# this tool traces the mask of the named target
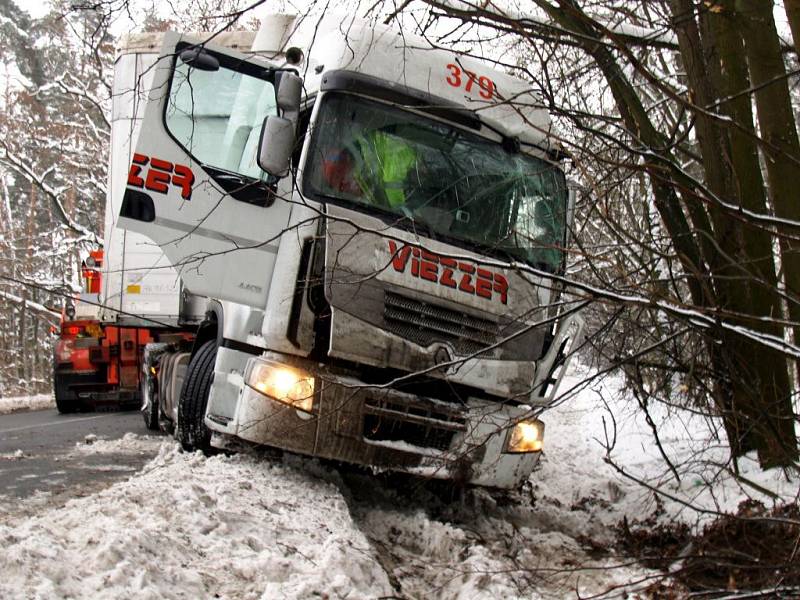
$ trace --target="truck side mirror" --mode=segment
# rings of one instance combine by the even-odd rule
[[[302,78],[288,71],[281,74],[276,100],[278,108],[285,113],[295,114],[299,111],[301,99],[303,82]]]
[[[200,70],[213,72],[219,70],[220,64],[218,59],[202,48],[197,46],[182,51],[180,54],[180,60],[189,66]]]
[[[259,140],[257,163],[260,168],[269,174],[278,177],[283,177],[288,173],[291,155],[293,150],[295,139],[295,124],[291,119],[275,116],[267,116],[263,123]]]

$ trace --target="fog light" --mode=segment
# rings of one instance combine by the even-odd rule
[[[275,400],[292,406],[306,412],[311,412],[313,405],[313,398],[315,387],[313,376],[306,372],[268,361],[259,361],[254,364],[247,379],[247,384],[259,392]]]
[[[507,437],[506,448],[506,452],[517,453],[540,452],[543,447],[544,427],[544,422],[537,420],[527,420],[519,422],[512,427]]]

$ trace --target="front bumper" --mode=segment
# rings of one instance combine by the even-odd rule
[[[540,453],[513,454],[504,452],[508,430],[514,422],[530,415],[530,409],[471,399],[464,405],[411,395],[389,388],[367,386],[356,379],[322,376],[318,381],[312,413],[308,414],[264,396],[247,385],[241,384],[237,401],[228,414],[216,414],[210,409],[205,422],[211,430],[254,443],[272,446],[302,454],[441,479],[449,479],[472,484],[503,488],[516,488],[528,477],[538,461]]]

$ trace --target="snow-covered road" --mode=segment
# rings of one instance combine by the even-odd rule
[[[406,478],[377,476],[295,456],[220,455],[211,457],[181,452],[172,441],[131,435],[113,442],[98,441],[81,452],[112,453],[151,448],[158,456],[132,477],[94,495],[54,505],[41,501],[37,510],[21,512],[8,500],[0,514],[0,598],[352,598],[573,598],[611,591],[612,597],[652,574],[609,551],[614,526],[624,515],[631,519],[647,517],[655,508],[651,493],[619,477],[603,460],[602,421],[596,394],[588,391],[548,415],[548,445],[541,466],[521,491],[508,494],[475,489],[448,496],[440,488]],[[647,464],[649,454],[643,438],[628,436],[639,447],[639,468]],[[655,467],[643,472],[657,476]]]

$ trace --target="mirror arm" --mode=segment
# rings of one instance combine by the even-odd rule
[[[277,67],[269,67],[264,70],[263,74],[268,76],[269,75],[273,75],[280,72],[288,72],[293,74],[299,77],[300,75],[299,71],[295,68]]]

